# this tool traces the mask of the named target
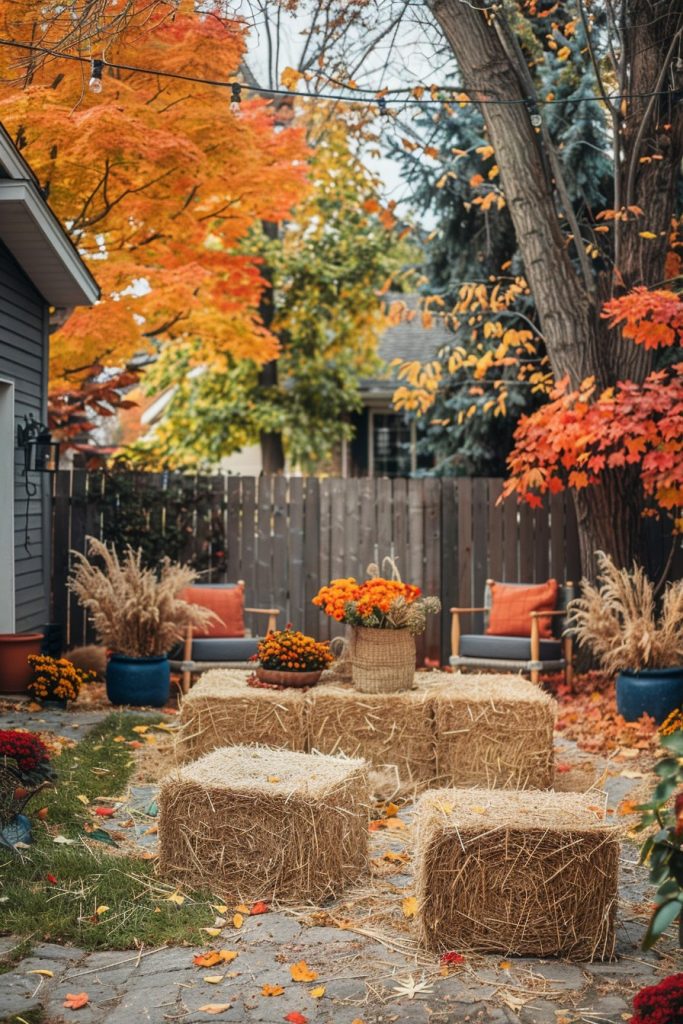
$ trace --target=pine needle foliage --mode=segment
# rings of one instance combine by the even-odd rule
[[[204,627],[215,617],[214,613],[181,599],[179,593],[195,581],[197,574],[191,568],[165,558],[161,560],[158,572],[142,566],[142,549],[126,548],[122,557],[111,547],[93,537],[89,537],[87,555],[74,551],[76,563],[69,580],[69,588],[87,611],[100,643],[113,652],[139,658],[165,654],[184,638],[188,625]]]
[[[598,582],[594,585],[584,578],[581,583],[582,595],[570,604],[571,621],[578,641],[586,645],[599,659],[603,668],[610,672],[675,667],[683,662],[683,579],[670,584],[664,593],[660,610],[657,615],[654,587],[642,568],[634,564],[631,570],[619,569],[605,552],[596,552],[599,569]]]

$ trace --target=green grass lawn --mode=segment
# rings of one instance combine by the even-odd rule
[[[96,822],[80,798],[115,797],[124,795],[134,766],[130,749],[114,737],[139,738],[132,728],[139,723],[148,725],[156,719],[125,714],[113,714],[92,729],[76,747],[65,750],[52,762],[57,772],[56,790],[43,792],[35,799],[33,813],[42,805],[48,808],[47,823],[34,821],[34,844],[19,855],[0,849],[0,908],[1,932],[27,941],[18,949],[26,955],[26,944],[46,941],[73,944],[89,950],[101,948],[124,949],[143,943],[147,946],[202,942],[202,933],[197,929],[212,924],[216,913],[209,905],[217,900],[209,893],[185,894],[182,906],[168,899],[174,888],[156,876],[154,861],[115,854],[105,843],[84,842],[83,823]],[[77,840],[73,846],[54,843],[55,834]]]

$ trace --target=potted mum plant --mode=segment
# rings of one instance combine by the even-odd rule
[[[419,588],[396,579],[387,579],[379,576],[375,566],[369,566],[370,578],[360,584],[353,578],[336,579],[322,588],[312,602],[336,620],[351,627],[349,647],[353,685],[361,692],[395,692],[413,688],[416,663],[415,635],[425,631],[427,614],[439,612],[441,606],[438,597],[422,597]]]
[[[43,704],[53,703],[65,708],[69,700],[73,701],[77,700],[82,685],[95,682],[97,677],[94,671],[78,669],[68,658],[55,658],[45,655],[29,655],[28,661],[33,671],[33,676],[27,687],[29,694]]]
[[[22,812],[29,800],[44,788],[50,786],[55,774],[50,764],[50,753],[40,737],[27,731],[17,730],[0,730],[0,844],[13,849],[18,843],[29,844],[32,839],[31,822]]]
[[[657,616],[654,587],[642,568],[634,566],[632,570],[618,569],[606,553],[596,552],[600,575],[596,586],[582,579],[582,595],[570,604],[571,624],[579,641],[593,651],[606,671],[617,673],[616,690],[618,711],[627,721],[634,721],[646,712],[659,724],[674,710],[683,705],[683,580],[666,586]]]
[[[317,683],[324,669],[330,665],[333,660],[333,656],[327,643],[317,641],[312,637],[288,627],[268,634],[258,645],[257,651],[258,665],[256,675],[262,682],[284,686],[311,686]]]
[[[88,541],[88,555],[100,562],[96,564],[83,554],[74,552],[76,563],[69,581],[69,587],[87,611],[99,641],[109,652],[106,675],[107,695],[113,704],[162,707],[168,701],[170,685],[169,651],[185,637],[188,626],[205,627],[215,617],[213,612],[185,601],[178,596],[183,589],[193,583],[197,574],[191,569],[164,557],[157,572],[142,565],[142,551],[128,547],[121,559],[115,549],[92,537]]]

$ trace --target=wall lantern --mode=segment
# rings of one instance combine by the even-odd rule
[[[35,472],[40,473],[56,473],[59,466],[60,443],[53,440],[48,427],[38,421],[32,416],[27,416],[23,425],[19,424],[17,428],[17,447],[24,450],[24,475]]]

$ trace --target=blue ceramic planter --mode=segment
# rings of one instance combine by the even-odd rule
[[[146,658],[134,658],[119,654],[112,654],[107,665],[106,684],[108,698],[113,704],[122,705],[163,707],[168,700],[170,689],[170,670],[168,658],[164,655]]]
[[[672,711],[683,707],[683,667],[673,668],[643,670],[639,672],[623,671],[617,676],[616,685],[617,707],[620,714],[628,721],[635,721],[645,712],[654,718],[657,724],[661,724]]]

